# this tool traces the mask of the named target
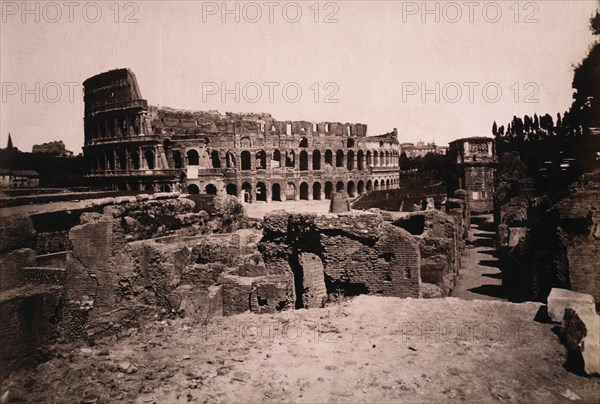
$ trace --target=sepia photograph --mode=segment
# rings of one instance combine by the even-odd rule
[[[17,403],[306,403],[583,403],[600,404],[600,0],[299,0],[295,1],[109,0],[0,0],[0,404]]]

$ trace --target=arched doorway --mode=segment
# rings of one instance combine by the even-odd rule
[[[241,170],[251,170],[251,155],[249,151],[244,150],[241,154]]]
[[[375,180],[374,183],[374,190],[377,191],[379,190],[379,184],[378,180]]]
[[[266,154],[264,150],[259,150],[256,154],[256,169],[266,169]]]
[[[349,170],[353,170],[354,168],[354,152],[353,150],[349,150],[347,154],[347,169]]]
[[[296,188],[295,184],[290,182],[286,186],[286,201],[295,200],[296,192]]]
[[[281,189],[280,184],[276,183],[275,182],[272,186],[272,201],[281,201]]]
[[[359,150],[357,154],[357,167],[359,171],[365,170],[364,169],[364,154],[362,150]]]
[[[199,194],[200,192],[199,187],[195,184],[189,184],[187,188],[187,192],[190,194]]]
[[[305,171],[308,170],[308,155],[307,151],[303,150],[300,153],[300,161],[299,168],[301,171]]]
[[[267,192],[266,185],[262,182],[258,182],[256,185],[256,200],[259,201],[267,201]]]
[[[155,159],[154,152],[151,150],[147,150],[144,154],[144,155],[146,162],[146,167],[151,170],[154,169],[155,165]],[[112,164],[114,165],[114,161]]]
[[[355,184],[353,181],[349,181],[347,185],[347,190],[349,198],[350,197],[355,197]]]
[[[237,196],[237,186],[234,184],[231,183],[226,186],[226,193],[229,195]]]
[[[212,168],[221,168],[221,160],[219,154],[220,153],[216,150],[214,150],[211,153]]]
[[[313,200],[321,200],[321,185],[319,182],[315,182],[313,185]]]
[[[247,203],[250,203],[252,200],[252,187],[250,183],[246,182],[245,181],[242,185],[242,189],[243,201]]]
[[[357,184],[357,191],[359,195],[365,194],[364,193],[364,184],[363,180],[359,180]]]
[[[309,187],[307,183],[306,182],[302,182],[300,185],[300,199],[303,200],[308,200],[309,198]]]
[[[333,186],[332,182],[328,181],[325,184],[325,191],[324,189],[325,195],[325,199],[331,199],[333,190]]]
[[[299,144],[299,147],[305,148],[308,147],[308,141],[306,137],[302,137]]]
[[[281,167],[281,155],[280,151],[276,149],[276,150],[273,151],[272,158],[271,166],[272,168],[276,168]]]
[[[344,154],[342,150],[338,150],[336,153],[336,167],[344,167]]]
[[[371,192],[373,189],[373,184],[371,180],[368,180],[366,184],[366,188],[367,192]]]
[[[211,195],[217,195],[217,188],[216,186],[212,184],[207,184],[205,188],[206,194]]]
[[[336,184],[336,192],[339,192],[344,191],[345,187],[343,182],[342,181],[338,181]]]
[[[330,150],[326,150],[325,155],[325,164],[327,164],[331,166],[333,166],[333,152]]]
[[[199,155],[197,151],[192,149],[187,151],[187,155],[188,165],[191,166],[195,166],[199,165]]]
[[[312,169],[315,170],[320,170],[321,168],[321,154],[319,150],[314,150],[313,153],[312,158],[312,162],[313,166]]]

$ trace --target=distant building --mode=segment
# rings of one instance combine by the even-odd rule
[[[0,187],[7,188],[30,188],[39,187],[39,175],[36,171],[30,170],[12,170],[4,168],[0,168]]]
[[[60,141],[56,141],[40,144],[42,145],[34,145],[32,149],[32,153],[43,153],[48,154],[59,157],[73,157],[73,152],[66,149],[64,144],[62,140],[58,140]]]
[[[450,143],[447,157],[454,166],[454,173],[448,181],[448,194],[451,195],[458,189],[464,189],[467,193],[469,200],[471,211],[475,213],[487,213],[493,210],[494,181],[495,169],[497,162],[494,150],[494,146],[493,139],[488,137],[471,137],[456,140]]]
[[[429,153],[445,155],[447,153],[448,147],[446,146],[439,146],[435,144],[435,142],[425,144],[427,143],[420,141],[415,144],[413,143],[404,143],[400,144],[401,153],[405,153],[405,155],[409,158],[423,157]]]

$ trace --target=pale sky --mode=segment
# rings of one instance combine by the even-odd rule
[[[82,82],[88,77],[115,68],[129,67],[136,75],[143,96],[150,104],[184,109],[271,113],[276,119],[365,123],[371,136],[398,128],[400,142],[433,141],[440,145],[461,137],[490,135],[492,123],[505,124],[514,116],[564,112],[571,104],[573,67],[584,58],[594,38],[589,30],[589,19],[599,6],[598,1],[510,1],[489,2],[383,1],[295,2],[227,2],[228,15],[223,2],[167,1],[142,1],[120,2],[116,8],[113,1],[27,2],[27,11],[20,1],[1,1],[0,42],[0,79],[2,86],[0,121],[0,147],[5,147],[9,131],[16,147],[30,152],[32,145],[62,139],[70,150],[79,153],[83,144],[83,115]]]

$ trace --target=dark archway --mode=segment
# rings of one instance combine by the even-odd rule
[[[296,187],[294,183],[289,182],[286,186],[286,200],[290,201],[291,200],[295,200],[296,194]]]
[[[212,184],[208,184],[207,186],[206,184],[205,190],[206,194],[211,195],[217,195],[217,188],[216,186]]]
[[[325,164],[327,164],[331,166],[333,166],[333,152],[330,150],[326,150],[325,155]]]
[[[364,169],[364,154],[362,150],[359,150],[357,154],[357,167],[359,171],[365,170]]]
[[[368,180],[366,184],[366,188],[367,192],[371,192],[373,189],[373,184],[371,180]]]
[[[226,186],[226,193],[229,195],[237,196],[237,186],[234,184],[231,183]]]
[[[211,153],[212,168],[221,168],[221,160],[219,154],[220,153],[216,150],[214,150]]]
[[[302,137],[299,144],[299,147],[305,148],[308,147],[308,141],[306,137]]]
[[[252,200],[252,187],[250,183],[246,182],[245,181],[242,185],[242,189],[243,201],[247,203],[250,203]]]
[[[308,200],[309,198],[309,186],[306,182],[302,182],[300,185],[300,196],[299,196],[301,200]]]
[[[199,155],[197,151],[192,149],[187,152],[187,157],[188,163],[186,163],[190,166],[195,166],[199,165]]]
[[[349,170],[353,170],[354,168],[354,159],[355,155],[353,150],[349,150],[347,154],[347,169]]]
[[[344,153],[342,150],[338,150],[336,153],[336,167],[344,167]]]
[[[147,150],[144,154],[145,159],[147,168],[151,170],[154,169],[155,165],[155,159],[154,152],[151,150]]]
[[[300,153],[300,160],[299,169],[302,171],[307,171],[308,169],[308,155],[307,151],[303,150]]]
[[[331,199],[333,191],[333,186],[332,182],[328,181],[325,184],[325,199]]]
[[[355,184],[353,181],[349,181],[347,185],[347,190],[349,198],[350,197],[354,197],[355,195]]]
[[[267,190],[266,185],[262,182],[258,182],[256,185],[256,200],[259,201],[267,201]]]
[[[312,169],[315,170],[320,170],[321,168],[321,154],[319,150],[314,150],[313,153],[312,158],[312,162],[313,166]]]
[[[127,169],[126,164],[127,163],[126,159],[126,155],[124,151],[122,150],[121,149],[118,153],[118,158],[120,170],[122,170],[122,171]]]
[[[340,192],[345,190],[345,187],[343,182],[342,181],[338,181],[336,184],[336,192]]]
[[[174,150],[173,152],[172,150],[172,154],[174,162],[174,168],[178,169],[181,168],[182,168],[182,161],[181,152],[179,151]]]
[[[280,184],[276,183],[275,182],[272,186],[272,201],[281,201],[281,189]]]
[[[359,180],[357,184],[357,191],[359,195],[365,194],[364,193],[364,184],[363,180]]]
[[[313,200],[321,200],[321,185],[319,182],[315,182],[313,185]]]
[[[374,183],[374,190],[377,191],[379,190],[379,184],[378,180],[375,180]]]
[[[259,150],[256,154],[256,169],[266,169],[266,154],[264,150]]]
[[[295,167],[295,152],[292,150],[290,150],[286,152],[286,167]]]
[[[251,155],[249,151],[244,150],[241,154],[241,170],[251,170]]]
[[[199,187],[195,184],[189,184],[187,188],[187,192],[190,194],[199,194],[200,192]]]
[[[272,158],[272,162],[271,167],[274,168],[281,167],[281,155],[280,151],[276,149],[276,150],[273,151]],[[272,163],[275,162],[277,163]]]

